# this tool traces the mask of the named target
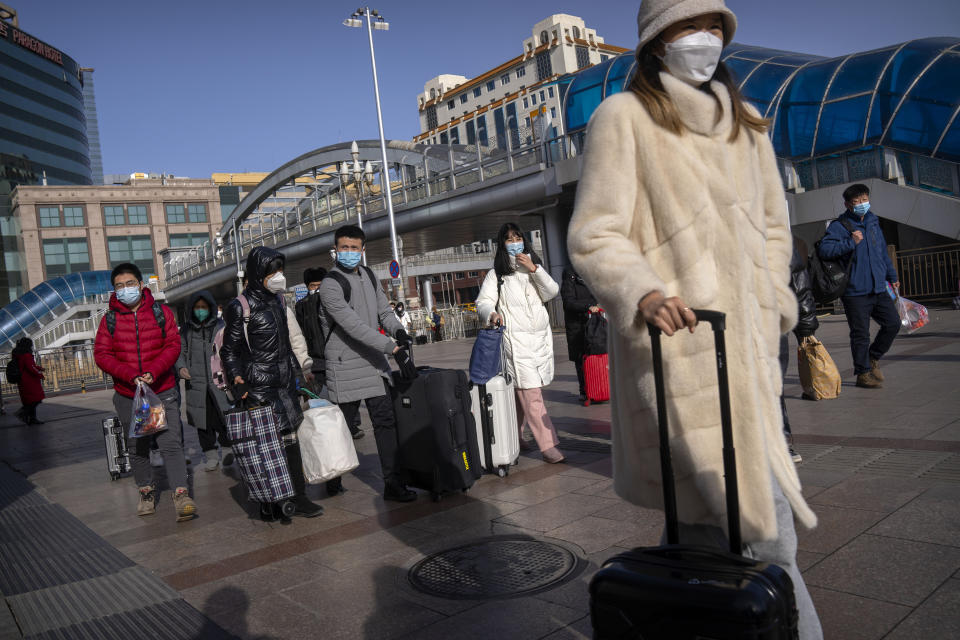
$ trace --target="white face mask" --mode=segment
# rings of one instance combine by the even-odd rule
[[[268,290],[274,293],[285,293],[287,286],[285,276],[281,271],[268,278],[266,284]]]
[[[701,31],[684,37],[670,43],[665,43],[665,51],[662,60],[669,73],[678,79],[694,86],[698,86],[712,79],[719,62],[720,55],[723,47],[723,41],[712,33]]]

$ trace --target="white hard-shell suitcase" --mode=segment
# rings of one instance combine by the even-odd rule
[[[484,385],[474,385],[471,390],[471,405],[478,431],[478,442],[482,468],[503,477],[508,474],[510,466],[517,463],[520,450],[516,403],[513,383],[506,380],[501,374],[491,379]]]
[[[126,442],[126,435],[122,424],[117,416],[110,416],[102,420],[102,425],[108,469],[112,480],[116,480],[123,474],[131,471],[130,460]]]

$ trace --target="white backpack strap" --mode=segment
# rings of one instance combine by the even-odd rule
[[[249,350],[250,344],[248,333],[248,326],[250,319],[251,311],[248,299],[242,293],[236,297],[242,306],[242,317],[244,336]]]

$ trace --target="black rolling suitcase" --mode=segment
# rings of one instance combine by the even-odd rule
[[[470,488],[482,473],[477,438],[477,429],[471,409],[470,389],[466,373],[460,370],[425,367],[414,368],[408,353],[400,351],[398,361],[405,360],[401,365],[401,371],[394,372],[391,391],[397,425],[399,470],[406,484],[428,491],[436,502],[445,494],[464,491]]]
[[[595,640],[617,639],[724,640],[782,640],[798,638],[798,620],[792,583],[787,573],[778,566],[742,557],[738,497],[724,341],[725,314],[719,312],[695,310],[698,320],[710,322],[714,331],[719,385],[730,552],[708,547],[680,545],[675,491],[670,453],[659,329],[650,326],[658,410],[661,465],[668,545],[636,549],[610,558],[590,582],[591,615]]]
[[[130,457],[128,451],[124,427],[117,416],[110,416],[102,420],[102,427],[105,444],[106,457],[108,470],[112,480],[118,480],[122,474],[131,472]]]

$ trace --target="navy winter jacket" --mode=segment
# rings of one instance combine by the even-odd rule
[[[854,212],[847,211],[828,226],[827,231],[820,244],[819,252],[823,259],[835,259],[844,255],[852,260],[849,283],[843,296],[858,296],[883,293],[887,282],[898,282],[898,276],[887,251],[887,245],[876,216],[870,209],[861,220]],[[863,240],[857,245],[851,234],[839,220],[845,219],[852,224],[855,230],[860,230],[863,234]]]

